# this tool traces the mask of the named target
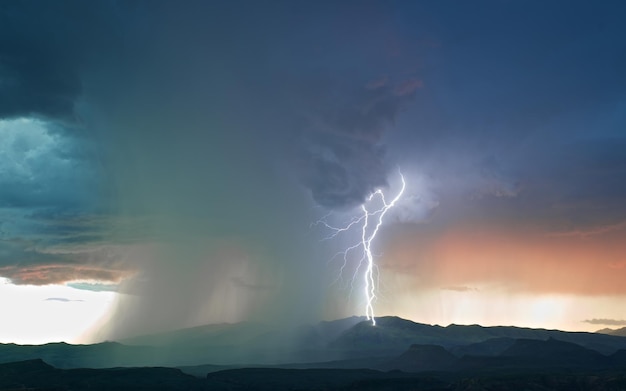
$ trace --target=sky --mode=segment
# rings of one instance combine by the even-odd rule
[[[620,1],[269,1],[38,1],[0,2],[0,312],[0,342],[39,343],[58,341],[85,343],[212,323],[250,321],[285,325],[365,314],[364,278],[357,251],[341,253],[361,240],[361,230],[336,231],[358,219],[370,195],[380,189],[388,201],[400,192],[402,174],[407,187],[384,220],[372,245],[376,286],[375,315],[395,315],[421,323],[503,325],[589,331],[626,326],[626,58],[626,6]]]

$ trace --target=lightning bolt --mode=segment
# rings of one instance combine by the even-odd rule
[[[361,257],[352,279],[351,289],[358,273],[365,263],[365,271],[363,275],[365,302],[365,312],[367,319],[371,321],[372,325],[376,325],[374,310],[374,303],[377,297],[376,293],[378,282],[377,270],[372,249],[372,245],[378,233],[388,211],[395,206],[402,196],[407,186],[404,177],[400,171],[401,187],[398,194],[388,203],[381,188],[372,193],[360,207],[361,214],[352,218],[349,222],[342,226],[337,227],[328,223],[329,213],[315,223],[321,225],[330,231],[329,235],[322,240],[329,240],[334,238],[339,234],[360,228],[360,241],[335,254],[333,259],[340,255],[344,256],[338,279],[340,279],[348,263],[348,254],[359,249],[361,250]],[[372,204],[379,200],[379,207],[372,209]]]

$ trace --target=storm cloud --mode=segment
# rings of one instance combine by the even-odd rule
[[[303,133],[303,150],[301,154],[300,168],[304,183],[310,190],[313,198],[319,205],[329,209],[345,209],[362,204],[366,198],[378,189],[386,186],[389,166],[385,159],[384,137],[393,126],[398,114],[408,103],[421,85],[418,80],[409,80],[394,84],[383,77],[379,80],[370,81],[346,96],[344,92],[324,91],[315,98],[324,104],[316,106],[314,102],[307,102],[309,107],[313,108]]]
[[[20,1],[0,5],[0,275],[17,284],[67,284],[84,290],[117,289],[120,294],[102,338],[215,322],[250,320],[293,322],[355,313],[354,302],[327,286],[336,278],[327,266],[334,252],[309,229],[320,213],[348,213],[379,188],[393,187],[398,167],[407,178],[407,195],[389,215],[395,226],[381,236],[381,248],[394,243],[421,244],[380,263],[382,276],[386,269],[417,280],[425,249],[463,224],[511,233],[532,231],[544,241],[614,239],[624,232],[626,186],[624,124],[625,102],[623,9],[607,3],[595,6],[573,1],[567,7],[541,2],[456,4],[428,2],[189,2]],[[464,291],[475,283],[451,276],[449,280],[407,283],[415,290],[422,286]],[[604,261],[617,280],[623,263],[612,255]],[[544,289],[549,283],[528,272],[528,286]],[[581,270],[593,270],[596,261],[580,259]],[[476,255],[484,264],[482,277],[495,266]],[[566,292],[584,291],[578,279]],[[442,246],[442,254],[467,257]]]
[[[72,0],[57,4],[40,1],[30,1],[19,3],[4,3],[0,11],[0,75],[2,82],[0,92],[0,117],[7,119],[36,116],[72,123],[76,121],[75,105],[83,90],[83,73],[87,67],[111,53],[118,44],[115,28],[120,26],[117,19],[119,8],[108,2],[99,2],[87,3]]]

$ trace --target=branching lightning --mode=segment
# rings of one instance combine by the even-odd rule
[[[337,253],[334,258],[341,254],[344,264],[340,267],[340,279],[348,263],[348,254],[354,251],[361,250],[361,256],[352,279],[351,289],[361,268],[365,265],[363,277],[365,299],[365,312],[367,319],[376,325],[374,310],[374,303],[377,297],[376,293],[378,284],[378,273],[372,250],[372,245],[387,213],[399,201],[403,194],[406,186],[404,177],[400,171],[401,187],[398,194],[388,203],[383,192],[380,188],[370,195],[360,208],[361,214],[353,218],[346,224],[338,227],[328,223],[329,214],[323,217],[317,222],[332,232],[324,240],[334,239],[339,234],[360,228],[360,241]],[[378,199],[380,206],[372,210],[372,204],[376,204]]]

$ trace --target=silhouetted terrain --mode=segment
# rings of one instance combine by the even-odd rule
[[[411,345],[410,348],[399,356],[388,361],[378,367],[382,369],[393,370],[401,370],[407,372],[416,372],[436,370],[445,370],[451,368],[455,363],[459,359],[439,345]]]
[[[626,390],[626,338],[609,335],[511,327],[452,326],[444,327],[420,324],[398,318],[379,318],[375,327],[357,317],[282,332],[283,340],[271,345],[278,337],[277,332],[258,325],[248,324],[206,326],[164,334],[133,338],[125,343],[146,343],[152,346],[127,345],[113,342],[90,345],[73,345],[58,343],[36,346],[0,345],[0,373],[0,389],[97,390],[101,389],[222,390],[377,390],[381,389],[408,390]],[[143,367],[107,369],[69,369],[74,368],[108,368],[112,367]],[[305,360],[310,357],[332,358],[328,360]]]
[[[612,329],[608,328],[602,329],[597,331],[597,333],[607,334],[610,335],[626,337],[626,327],[622,327],[624,328],[616,329]]]
[[[101,390],[227,390],[231,391],[244,390],[393,390],[433,391],[540,390],[568,391],[572,390],[607,391],[626,389],[626,374],[624,370],[608,371],[532,370],[511,369],[468,372],[432,372],[419,374],[396,371],[385,372],[365,369],[292,369],[258,368],[226,370],[212,373],[203,378],[186,375],[176,369],[162,368],[67,369],[57,369],[40,360],[31,360],[13,363],[0,364],[0,390],[62,391]]]
[[[104,369],[57,369],[40,360],[31,360],[5,364],[0,364],[0,390],[17,389],[58,390],[191,390],[204,390],[204,385],[192,376],[184,374],[180,370],[171,368],[126,368]]]
[[[554,339],[579,345],[605,355],[610,355],[621,349],[626,349],[626,338],[604,334],[510,327],[484,327],[476,325],[466,326],[452,325],[445,327],[421,324],[395,317],[379,317],[376,327],[358,317],[355,317],[287,330],[272,330],[268,326],[249,323],[210,325],[123,340],[123,343],[111,342],[89,345],[73,345],[62,343],[31,346],[0,344],[0,363],[40,358],[58,368],[78,368],[83,367],[100,368],[122,366],[165,366],[172,367],[206,365],[217,365],[214,369],[252,365],[303,364],[332,362],[354,368],[355,361],[361,365],[364,360],[372,360],[377,365],[383,358],[390,359],[404,352],[412,345],[438,345],[457,357],[468,356],[497,356],[513,345],[517,339],[541,340]]]
[[[604,354],[611,354],[620,349],[626,349],[626,338],[617,336],[594,333],[578,332],[567,332],[556,330],[535,329],[505,326],[487,327],[476,325],[463,326],[459,325],[450,325],[446,327],[421,324],[395,317],[383,317],[377,319],[377,326],[373,326],[367,322],[362,322],[347,330],[332,343],[332,347],[359,352],[377,352],[381,353],[402,351],[412,344],[432,344],[442,346],[453,351],[459,347],[487,341],[495,338],[526,339],[544,340],[551,338],[574,343],[597,351]]]

